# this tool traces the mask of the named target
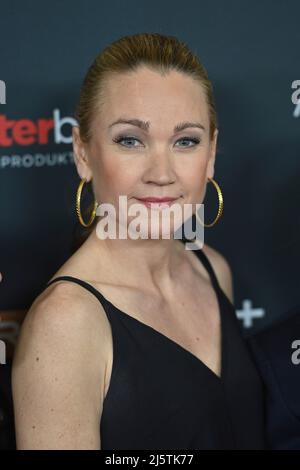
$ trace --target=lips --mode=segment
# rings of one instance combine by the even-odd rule
[[[148,198],[136,199],[147,207],[153,209],[165,209],[171,206],[172,203],[178,199],[179,198],[171,198],[169,197],[159,198],[150,197]]]
[[[145,198],[136,198],[139,200],[143,202],[163,203],[167,202],[171,202],[177,199],[177,198],[166,197],[162,198],[152,197],[149,197]]]

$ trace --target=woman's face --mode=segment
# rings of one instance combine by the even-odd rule
[[[116,208],[117,224],[119,220],[119,195],[127,197],[127,212],[132,204],[142,203],[137,199],[148,197],[174,197],[176,203],[183,207],[184,204],[199,204],[203,201],[208,177],[213,177],[217,135],[217,129],[211,141],[209,135],[209,115],[204,92],[201,85],[186,75],[173,71],[165,76],[143,66],[137,71],[116,76],[109,79],[105,86],[104,101],[92,124],[92,137],[88,146],[81,144],[77,127],[73,128],[74,155],[78,172],[81,178],[92,179],[95,196],[98,203],[110,203]],[[182,224],[177,216],[174,216],[171,234]],[[151,217],[151,209],[143,205],[147,219]],[[183,123],[190,123],[185,129],[175,129]],[[161,222],[153,231],[162,233]],[[164,211],[159,208],[160,216],[164,217]],[[133,123],[116,122],[134,120]],[[197,125],[191,128],[191,122]],[[129,216],[128,223],[133,219]]]

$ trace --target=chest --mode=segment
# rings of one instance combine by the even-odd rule
[[[219,376],[221,372],[222,326],[219,307],[218,297],[211,284],[207,283],[201,286],[197,285],[196,289],[192,286],[180,289],[170,298],[162,298],[127,288],[115,288],[111,286],[99,286],[99,290],[124,314],[133,318],[138,322],[152,329],[151,334],[158,333],[193,355],[202,362],[213,372]],[[113,362],[113,345],[111,341],[111,347],[109,365],[107,372],[107,389],[109,384]]]

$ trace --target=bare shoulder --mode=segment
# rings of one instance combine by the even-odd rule
[[[17,446],[20,449],[100,449],[99,425],[104,395],[105,375],[108,357],[110,333],[109,324],[100,302],[90,293],[78,285],[65,281],[59,281],[46,289],[32,304],[23,322],[13,360],[12,377],[12,387],[14,404]]]
[[[233,285],[232,274],[230,266],[228,262],[224,256],[219,252],[206,244],[203,245],[203,251],[209,260],[214,270],[220,285],[220,286],[231,302],[233,303],[234,299],[233,290]]]
[[[101,304],[95,296],[79,285],[68,281],[63,280],[56,282],[45,289],[35,300],[28,311],[22,325],[18,347],[20,348],[25,339],[28,344],[32,341],[41,338],[37,333],[46,334],[50,341],[55,337],[61,336],[65,343],[81,339],[81,343],[88,338],[92,339],[97,334],[101,337],[103,345],[109,325],[108,320]]]

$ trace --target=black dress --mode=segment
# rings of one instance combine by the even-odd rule
[[[80,279],[69,276],[60,276],[47,283],[46,287],[57,280],[65,280],[77,283],[95,295],[103,306],[111,325],[113,341],[113,367],[108,391],[104,400],[100,426],[101,450],[166,450],[181,449],[186,450],[209,449],[264,449],[263,414],[263,393],[261,380],[248,350],[233,306],[219,285],[211,264],[201,249],[194,251],[208,272],[218,300],[221,319],[222,345],[222,357],[221,378],[193,354],[163,334],[120,310],[91,285]]]

